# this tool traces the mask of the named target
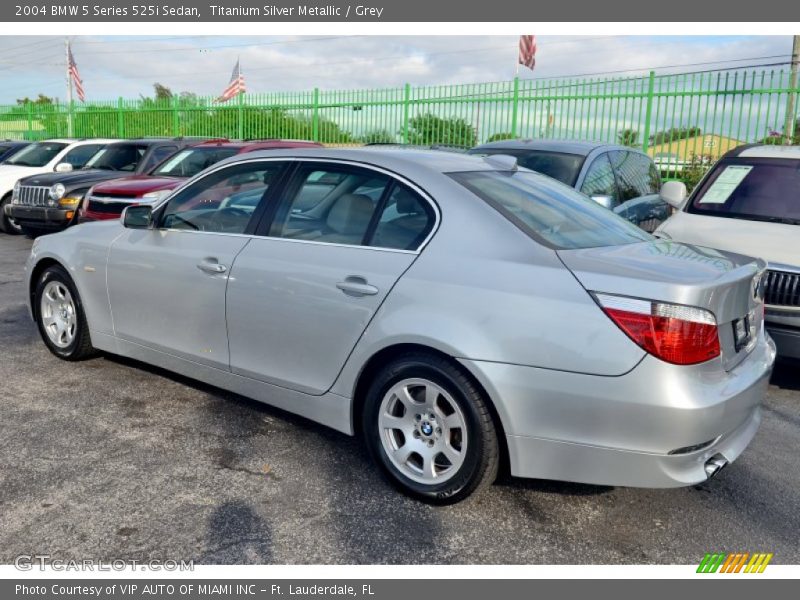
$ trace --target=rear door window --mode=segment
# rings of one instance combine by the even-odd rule
[[[619,194],[616,185],[616,181],[613,168],[607,153],[605,153],[594,159],[589,168],[580,189],[579,190],[591,198],[606,198],[608,201],[603,203],[607,206],[613,206],[619,202]]]
[[[644,196],[658,193],[660,185],[660,179],[658,172],[650,158],[637,152],[621,151],[612,151],[610,156],[617,178],[620,202]]]

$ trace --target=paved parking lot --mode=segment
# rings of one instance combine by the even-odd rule
[[[640,490],[504,478],[485,494],[454,507],[433,508],[398,495],[377,475],[359,441],[266,406],[139,364],[107,357],[77,364],[61,362],[46,351],[23,305],[22,268],[31,240],[0,235],[0,563],[10,563],[17,554],[44,553],[63,559],[181,559],[209,563],[695,563],[709,550],[775,552],[775,563],[800,563],[800,459],[800,365],[780,364],[772,380],[761,430],[745,454],[709,484],[678,490]]]

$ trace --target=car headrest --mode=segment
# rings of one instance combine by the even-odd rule
[[[396,209],[399,214],[410,214],[417,213],[420,208],[417,198],[411,193],[403,188],[399,188],[396,193]]]
[[[327,219],[327,226],[341,235],[355,235],[366,231],[373,213],[374,205],[372,201],[368,196],[361,194],[351,194],[347,193],[337,198],[330,210]]]

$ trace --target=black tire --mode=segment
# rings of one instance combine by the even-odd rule
[[[52,353],[63,360],[74,361],[84,360],[97,354],[92,345],[88,325],[79,294],[71,278],[63,267],[54,265],[43,271],[37,282],[33,300],[34,315],[41,336],[45,344]],[[42,312],[42,298],[48,285],[53,282],[62,284],[69,291],[74,307],[73,315],[74,321],[74,336],[69,344],[62,347],[53,342],[45,330]]]
[[[482,392],[458,366],[446,358],[423,352],[412,352],[398,358],[380,370],[373,379],[368,389],[362,416],[362,426],[366,444],[373,459],[390,482],[403,493],[431,504],[451,504],[461,501],[477,491],[492,484],[497,476],[500,458],[500,452],[498,436],[493,419]],[[449,479],[440,483],[421,483],[406,476],[389,458],[381,437],[384,433],[379,423],[382,402],[393,386],[408,379],[420,379],[430,381],[447,393],[458,406],[465,421],[468,441],[462,464]]]
[[[22,230],[19,225],[9,219],[5,214],[4,208],[11,200],[11,194],[9,193],[0,200],[0,230],[5,233],[11,235],[18,235],[22,233]]]

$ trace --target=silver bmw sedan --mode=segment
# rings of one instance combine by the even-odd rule
[[[102,351],[143,361],[285,409],[349,434],[361,434],[381,471],[401,490],[429,502],[454,503],[493,481],[503,460],[513,475],[621,486],[674,487],[702,483],[739,456],[759,428],[761,403],[774,360],[774,345],[763,328],[763,261],[654,238],[561,183],[518,166],[511,156],[482,157],[394,148],[283,150],[249,154],[223,161],[193,178],[157,204],[128,207],[120,222],[89,223],[35,240],[26,268],[29,307],[46,347],[63,360],[80,360]]]

